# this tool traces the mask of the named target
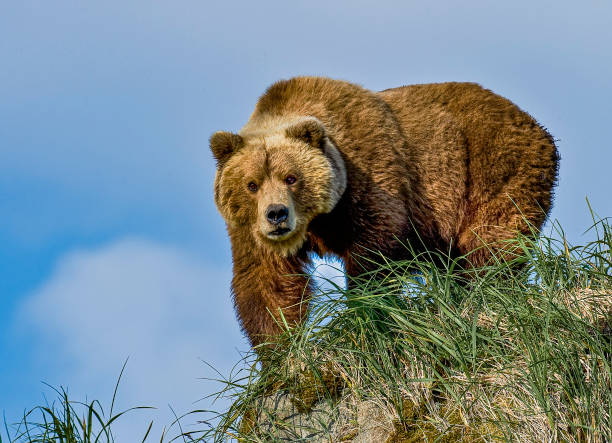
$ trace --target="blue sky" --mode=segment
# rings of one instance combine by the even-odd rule
[[[25,1],[0,3],[0,346],[0,407],[12,423],[24,409],[41,403],[47,391],[41,381],[69,387],[75,397],[108,399],[124,359],[130,357],[120,395],[123,405],[157,405],[156,430],[170,421],[169,403],[180,413],[208,403],[192,404],[215,388],[197,378],[212,375],[200,358],[227,371],[248,347],[237,328],[229,296],[231,261],[223,222],[211,199],[214,165],[206,141],[214,130],[237,130],[246,121],[258,96],[272,82],[295,75],[322,75],[349,80],[374,90],[407,84],[447,81],[475,81],[513,100],[547,127],[557,139],[562,161],[553,218],[559,220],[574,243],[590,222],[585,196],[601,216],[612,216],[612,199],[609,192],[612,155],[609,138],[612,96],[612,4],[606,1],[422,2],[389,1],[203,2],[123,2]],[[124,426],[122,438],[145,427],[136,418]]]

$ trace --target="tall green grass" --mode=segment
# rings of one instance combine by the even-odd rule
[[[403,262],[383,262],[379,270],[349,282],[348,289],[339,288],[316,297],[308,323],[298,330],[287,331],[274,349],[261,350],[264,362],[238,371],[226,380],[227,389],[219,394],[233,398],[232,408],[220,415],[218,425],[203,432],[202,440],[274,441],[279,439],[330,438],[335,441],[349,438],[359,433],[358,410],[367,401],[377,405],[379,412],[375,419],[388,428],[389,441],[612,441],[611,415],[612,411],[612,229],[607,220],[599,220],[592,228],[598,238],[584,246],[570,247],[560,229],[556,238],[542,237],[535,241],[525,237],[514,240],[511,246],[522,253],[512,260],[500,259],[480,270],[461,270],[462,259],[454,260],[428,253]],[[299,412],[310,412],[316,404],[327,404],[324,415],[313,414],[319,422],[327,415],[329,423],[318,423],[287,413],[288,403]],[[282,394],[290,403],[280,401]],[[340,414],[340,405],[348,411]]]
[[[97,400],[86,402],[72,400],[65,388],[58,388],[48,385],[56,396],[55,400],[50,404],[35,407],[25,412],[21,422],[11,426],[5,420],[4,427],[9,442],[56,443],[107,443],[116,442],[112,430],[112,426],[130,412],[142,409],[152,409],[148,407],[135,407],[118,412],[115,409],[115,402],[119,385],[127,363],[127,359],[122,368],[114,389],[110,406],[107,412],[101,402]],[[143,434],[143,443],[149,436],[153,422],[151,422]],[[4,440],[0,434],[0,443]]]
[[[363,431],[364,422],[374,422],[389,442],[444,441],[535,441],[600,442],[612,441],[612,225],[604,218],[591,227],[596,239],[582,246],[569,245],[560,229],[553,237],[517,238],[509,247],[520,252],[514,259],[501,258],[478,270],[462,270],[463,258],[452,260],[440,254],[422,254],[401,262],[382,261],[379,270],[350,281],[347,288],[334,286],[314,297],[308,322],[296,329],[286,331],[273,345],[248,354],[224,380],[225,388],[211,396],[231,399],[230,409],[216,413],[196,411],[182,419],[200,422],[201,431],[176,436],[184,441],[303,441],[315,438],[334,441],[348,441]],[[44,419],[35,422],[28,412],[13,441],[68,442],[113,441],[110,428],[119,415],[101,415],[95,402],[84,406],[84,414],[78,415],[63,392],[58,408],[34,408]]]

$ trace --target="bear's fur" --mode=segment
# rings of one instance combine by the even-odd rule
[[[232,246],[234,272],[232,287],[239,321],[254,346],[279,332],[279,312],[290,325],[304,320],[311,289],[305,274],[310,263],[310,251],[320,255],[332,254],[343,260],[347,275],[356,276],[369,268],[367,258],[378,252],[393,260],[407,257],[406,241],[418,250],[426,248],[449,252],[455,256],[470,252],[469,265],[484,265],[497,245],[519,233],[530,234],[526,221],[539,229],[551,207],[552,189],[556,181],[558,156],[552,136],[531,117],[508,100],[472,83],[449,83],[406,86],[375,93],[347,82],[315,77],[300,77],[274,83],[260,98],[247,124],[238,133],[216,132],[209,141],[218,165],[215,181],[215,203],[225,219]]]

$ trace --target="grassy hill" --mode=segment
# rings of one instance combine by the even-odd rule
[[[486,268],[464,272],[459,261],[425,254],[403,262],[382,262],[376,275],[364,275],[348,284],[350,289],[338,288],[317,295],[308,321],[302,328],[284,333],[276,347],[267,348],[258,362],[253,352],[246,356],[247,365],[226,377],[226,388],[215,395],[232,398],[231,408],[216,415],[195,411],[182,421],[215,424],[178,437],[178,441],[369,441],[406,442],[429,441],[531,441],[604,442],[612,440],[612,225],[601,219],[591,228],[598,238],[583,246],[569,246],[560,230],[556,238],[542,237],[536,241],[521,237],[511,245],[522,253],[512,260],[499,260]],[[101,434],[99,441],[113,441],[107,417],[96,417],[94,404],[66,414],[72,404],[66,397],[57,409],[35,409],[46,421],[27,418],[18,430],[6,430],[10,441],[95,441],[90,435]]]

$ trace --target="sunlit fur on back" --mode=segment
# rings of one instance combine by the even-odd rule
[[[553,186],[556,180],[558,156],[552,138],[535,120],[506,99],[471,83],[448,83],[400,87],[376,93],[346,82],[317,77],[301,77],[273,84],[259,100],[248,122],[238,133],[218,132],[211,137],[211,148],[218,166],[215,182],[215,201],[226,222],[232,246],[234,270],[232,285],[239,321],[254,345],[277,333],[280,311],[289,324],[304,321],[310,290],[306,276],[311,252],[342,258],[347,274],[356,275],[374,266],[368,260],[380,252],[391,260],[407,257],[406,241],[418,250],[438,249],[456,256],[474,251],[466,265],[483,265],[506,239],[541,226],[551,206]]]

